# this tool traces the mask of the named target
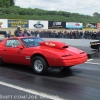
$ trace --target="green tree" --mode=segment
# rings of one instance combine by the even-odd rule
[[[93,15],[93,16],[78,14],[80,13],[72,13],[64,11],[52,11],[46,10],[35,8],[36,9],[28,8],[22,8],[18,6],[14,6],[15,2],[15,0],[0,0],[0,18],[4,18],[5,20],[5,18],[10,19],[10,18],[12,19],[16,18],[17,19],[21,19],[36,20],[43,20],[54,21],[58,21],[73,22],[80,22],[84,23],[84,25],[87,23],[95,23],[100,22],[100,14],[96,12]]]
[[[97,12],[96,12],[92,14],[94,15],[92,16],[96,17],[100,17],[100,14]]]
[[[0,0],[0,7],[3,7],[3,0]]]
[[[10,0],[10,6],[14,6],[15,4],[15,0]]]
[[[6,7],[7,8],[15,5],[15,1],[13,0],[0,0],[0,8],[2,8]]]

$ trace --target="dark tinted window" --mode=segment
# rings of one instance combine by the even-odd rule
[[[45,41],[40,38],[23,38],[22,40],[24,44],[28,47],[39,46],[40,44],[39,45],[40,42]]]

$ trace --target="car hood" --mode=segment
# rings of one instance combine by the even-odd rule
[[[67,53],[68,52],[76,54],[81,54],[86,53],[82,50],[78,49],[74,47],[71,47],[71,46],[67,49]]]
[[[87,53],[79,49],[69,46],[66,44],[62,42],[48,41],[43,41],[45,42],[41,42],[40,45],[41,46],[53,48],[55,49],[45,49],[48,50],[48,51],[60,56],[61,57],[66,57],[64,58],[68,57],[68,59],[81,57],[84,56],[88,55],[86,54]],[[55,50],[56,49],[58,50]],[[56,52],[55,53],[55,51],[56,51]]]
[[[57,52],[57,55],[61,55],[60,56],[65,58],[66,59],[76,59],[82,57],[87,56],[87,53],[79,49],[69,46],[69,47],[63,50],[59,50],[62,52],[59,52],[61,53]]]
[[[40,46],[44,46],[52,48],[61,49],[69,48],[68,47],[68,45],[62,42],[52,41],[42,41],[44,42],[40,42]]]

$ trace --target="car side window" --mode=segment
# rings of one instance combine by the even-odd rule
[[[35,46],[39,46],[40,44],[38,43],[42,41],[41,40],[37,38],[38,39],[34,39]]]
[[[22,44],[21,43],[19,40],[14,39],[12,40],[7,40],[6,43],[6,47],[15,47]]]
[[[35,46],[39,46],[40,45],[39,42],[43,41],[37,38],[25,38],[27,39],[23,39],[23,43],[24,42],[26,46],[30,47]]]
[[[20,41],[19,40],[15,40],[15,45],[17,46],[22,45]]]

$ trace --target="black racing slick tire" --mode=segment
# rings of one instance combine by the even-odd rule
[[[32,67],[35,73],[41,75],[41,74],[45,74],[46,73],[48,69],[48,65],[46,60],[42,57],[41,56],[37,56],[33,58],[32,61]]]

